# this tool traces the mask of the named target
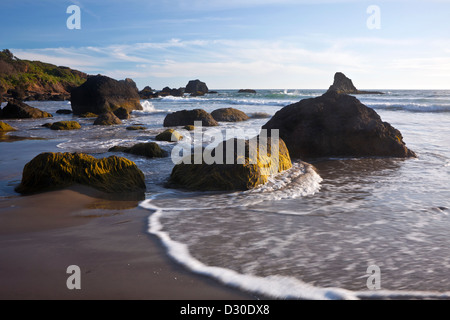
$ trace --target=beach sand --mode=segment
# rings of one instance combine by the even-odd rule
[[[168,258],[156,237],[146,232],[149,212],[137,206],[138,202],[105,200],[100,192],[84,187],[76,187],[29,196],[13,197],[0,202],[0,299],[109,299],[194,300],[237,300],[256,299],[257,297],[223,285],[209,278],[191,273]],[[81,270],[81,290],[69,290],[65,284],[71,274],[65,273],[69,265],[78,265]]]

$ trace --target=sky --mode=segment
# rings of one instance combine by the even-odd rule
[[[0,49],[10,49],[19,59],[36,60],[66,66],[91,74],[103,74],[116,79],[132,78],[140,89],[148,85],[155,89],[184,87],[191,79],[199,79],[207,83],[209,89],[326,89],[332,84],[335,71],[342,72],[352,79],[357,89],[450,89],[450,1],[439,0],[418,1],[410,0],[372,1],[348,0],[129,0],[1,0]],[[80,29],[69,29],[66,21],[74,17],[66,9],[73,4],[80,8]],[[374,5],[377,11],[370,10]]]

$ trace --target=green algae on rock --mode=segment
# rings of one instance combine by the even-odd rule
[[[108,193],[116,193],[143,192],[146,188],[144,175],[134,162],[122,157],[112,156],[106,158],[98,159],[86,154],[80,153],[41,153],[25,165],[22,180],[20,184],[15,190],[20,193],[27,194],[58,189],[64,188],[76,184],[86,185]]]
[[[185,159],[173,168],[168,184],[169,187],[180,187],[192,190],[212,191],[225,190],[247,190],[252,189],[267,182],[269,176],[288,169],[292,167],[291,161],[288,150],[284,142],[280,139],[277,147],[276,141],[272,147],[272,138],[262,139],[258,137],[257,142],[257,147],[252,147],[250,140],[234,139],[224,141],[211,151],[211,156],[214,157],[219,153],[223,161],[218,161],[208,165],[203,157],[201,164],[195,164],[194,154],[192,155],[190,161]],[[233,164],[228,164],[226,149],[231,148],[233,145]],[[238,152],[238,151],[242,145],[246,153]]]
[[[158,141],[176,142],[183,139],[183,136],[178,132],[173,129],[168,129],[163,132],[159,134],[154,138]]]
[[[81,125],[78,122],[74,121],[60,121],[53,123],[50,127],[50,129],[55,130],[76,130],[81,129]]]
[[[17,130],[15,129],[7,123],[2,121],[0,121],[0,132],[15,131]]]

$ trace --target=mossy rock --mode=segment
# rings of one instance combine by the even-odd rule
[[[81,125],[78,122],[74,121],[60,121],[53,123],[50,127],[50,129],[55,130],[76,130],[81,129]]]
[[[163,132],[159,134],[154,138],[158,141],[176,142],[183,139],[183,136],[179,133],[173,129],[168,129]]]
[[[213,118],[217,121],[230,122],[234,122],[245,121],[249,119],[249,116],[243,112],[239,110],[232,108],[222,108],[220,109],[214,110],[211,114]]]
[[[11,126],[7,123],[2,121],[0,121],[0,132],[16,131],[16,129]]]
[[[80,153],[41,153],[24,166],[22,182],[15,190],[20,193],[26,194],[65,188],[75,184],[80,184],[92,187],[105,192],[112,193],[135,192],[143,192],[146,188],[144,175],[134,162],[122,157],[112,156],[102,159],[98,159],[86,154]]]
[[[88,113],[84,113],[79,116],[81,118],[97,118],[98,116],[98,115],[91,112],[86,112]]]
[[[219,150],[223,150],[222,160],[222,164],[215,162],[211,164],[207,164],[203,158],[202,164],[194,164],[194,154],[190,158],[185,158],[183,162],[178,164],[173,169],[168,184],[169,187],[180,187],[192,190],[212,191],[223,190],[247,190],[252,189],[267,182],[269,176],[288,169],[292,167],[291,161],[288,150],[284,142],[280,138],[278,146],[278,151],[274,150],[272,152],[278,152],[278,164],[276,161],[276,157],[272,155],[271,137],[266,140],[258,138],[258,147],[252,148],[249,140],[233,139],[221,143],[210,153],[213,157]],[[226,164],[226,150],[233,144],[234,155],[233,164]],[[245,153],[243,154],[237,152],[239,144],[244,146]]]
[[[174,112],[167,115],[164,120],[163,125],[165,127],[173,127],[189,125],[195,125],[195,121],[201,121],[202,126],[208,127],[209,126],[218,126],[217,122],[209,113],[202,109],[194,109],[192,110],[183,110]]]
[[[96,120],[94,121],[94,125],[113,125],[122,124],[122,121],[112,112],[107,112],[98,116]]]
[[[187,125],[182,128],[188,131],[193,131],[195,130],[195,126],[193,125]]]
[[[109,149],[108,152],[123,152],[146,157],[151,158],[161,158],[167,156],[167,152],[161,149],[157,143],[153,142],[149,142],[147,143],[139,143],[131,147],[115,146]]]
[[[147,129],[143,126],[130,126],[125,129],[127,130],[134,131],[141,130],[145,130]]]

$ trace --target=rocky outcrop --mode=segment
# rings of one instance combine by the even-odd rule
[[[230,122],[234,122],[245,121],[249,119],[248,115],[241,111],[233,108],[220,108],[222,109],[217,109],[212,112],[211,113],[212,117],[217,121]]]
[[[65,115],[70,114],[74,113],[71,111],[73,110],[64,109],[60,109],[55,112],[58,114],[67,114]]]
[[[155,137],[155,140],[160,141],[172,142],[176,142],[184,138],[183,137],[179,132],[178,132],[173,129],[168,129],[163,132],[159,134]]]
[[[248,93],[255,94],[257,93],[256,90],[250,89],[241,89],[237,92],[240,93]]]
[[[188,93],[196,95],[201,95],[209,92],[209,90],[206,84],[206,83],[203,82],[197,79],[198,80],[190,80],[186,86],[185,91],[187,93]]]
[[[0,52],[0,83],[8,98],[14,98],[15,94],[19,93],[21,97],[15,98],[21,101],[26,100],[57,100],[68,99],[71,90],[80,85],[87,79],[88,75],[82,72],[65,67],[38,61],[21,60],[14,56],[9,50],[6,49]]]
[[[107,112],[98,116],[94,122],[94,125],[113,125],[122,124],[122,121],[112,112]]]
[[[248,140],[242,140],[234,139],[220,143],[211,153],[214,157],[216,150],[223,150],[223,154],[222,165],[216,162],[212,164],[206,164],[204,160],[201,164],[194,164],[194,154],[190,160],[190,163],[178,163],[173,169],[168,184],[169,187],[180,187],[193,190],[201,190],[205,191],[214,190],[246,190],[254,188],[267,182],[269,176],[285,170],[290,169],[292,165],[288,150],[283,142],[280,138],[277,150],[272,150],[271,141],[270,137],[266,141],[261,138],[255,151],[251,148]],[[233,145],[234,157],[234,164],[225,164],[226,160],[227,148]],[[244,144],[245,154],[238,153],[238,144]],[[278,163],[275,154],[271,152],[278,152]]]
[[[2,133],[10,131],[16,131],[16,129],[15,129],[7,123],[2,121],[0,121],[0,133]]]
[[[113,111],[112,112],[122,107],[129,112],[133,110],[141,110],[143,109],[140,103],[140,98],[135,84],[131,79],[119,81],[102,75],[90,76],[85,83],[78,87],[73,89],[71,93],[71,104],[74,114],[78,115],[90,112],[97,114],[101,114],[106,112]]]
[[[363,91],[356,89],[356,88],[353,84],[352,80],[346,77],[343,73],[339,72],[337,72],[334,77],[334,81],[333,85],[330,86],[329,90],[332,91],[336,91],[337,93],[346,94],[383,94],[382,92],[374,91]]]
[[[168,96],[183,97],[184,95],[184,88],[180,88],[176,89],[174,88],[166,87],[162,89],[164,90],[158,92],[157,95],[163,97]]]
[[[161,158],[167,156],[167,152],[161,149],[157,143],[153,142],[146,143],[139,143],[131,147],[116,146],[109,149],[108,152],[123,152],[132,154],[142,156],[149,158]]]
[[[80,184],[92,187],[105,192],[112,193],[139,192],[144,192],[146,188],[144,175],[135,163],[125,158],[114,156],[101,159],[97,159],[89,155],[78,153],[41,153],[24,166],[22,181],[15,191],[24,194],[53,190],[68,187],[75,184]]]
[[[175,112],[167,115],[164,120],[164,127],[184,126],[189,125],[194,125],[194,121],[201,121],[203,126],[217,126],[218,124],[211,115],[207,112],[201,109],[194,109],[192,110],[184,110]]]
[[[379,115],[372,109],[364,105],[355,97],[344,94],[340,94],[335,91],[330,91],[319,97],[301,100],[300,102],[287,106],[278,111],[262,128],[270,130],[279,129],[279,135],[285,142],[292,158],[335,157],[333,156],[356,157],[380,156],[385,157],[414,157],[415,153],[406,147],[400,132],[388,123],[382,121]]]
[[[16,100],[9,100],[8,104],[3,108],[1,114],[1,118],[6,119],[14,119],[35,118],[39,118],[54,117],[50,114],[37,108],[32,107],[20,101]]]
[[[89,112],[85,113],[82,114],[78,116],[81,118],[97,118],[98,116],[99,115]]]
[[[76,121],[61,121],[53,123],[50,127],[50,129],[55,130],[76,130],[81,129],[81,125]]]
[[[157,97],[157,93],[156,95],[154,91],[150,86],[146,86],[140,91],[139,92],[140,98],[143,99],[149,99]]]

